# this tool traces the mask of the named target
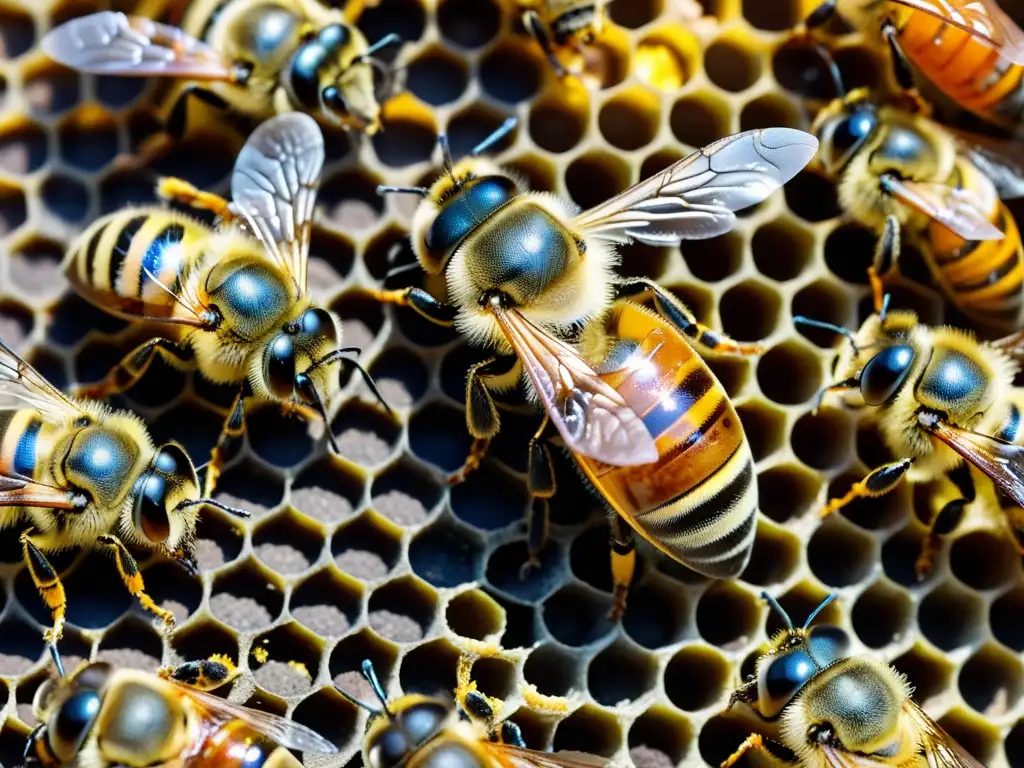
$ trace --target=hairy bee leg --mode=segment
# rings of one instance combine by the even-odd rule
[[[738,703],[752,704],[757,701],[758,695],[758,681],[756,677],[752,676],[731,692],[726,709],[729,710]]]
[[[546,544],[549,531],[549,506],[548,501],[556,492],[556,483],[553,464],[547,441],[542,437],[549,423],[549,416],[545,414],[543,421],[531,440],[529,446],[528,471],[528,488],[532,498],[532,505],[528,520],[527,538],[528,558],[520,570],[520,578],[524,580],[531,570],[540,567],[540,555]]]
[[[144,609],[160,618],[167,627],[173,626],[175,622],[174,614],[158,606],[145,591],[144,582],[135,559],[120,540],[115,535],[105,534],[96,538],[99,543],[111,548],[114,553],[115,564],[125,586],[131,595],[135,597]]]
[[[568,73],[566,69],[558,59],[555,53],[550,31],[547,26],[534,10],[526,10],[522,16],[522,21],[525,28],[538,43],[556,74],[560,78],[564,78]]]
[[[764,752],[776,759],[781,760],[773,751],[768,748],[766,742],[773,743],[778,743],[765,738],[759,734],[754,733],[749,735],[739,746],[726,760],[722,762],[720,768],[730,768],[736,764],[746,753],[752,750],[759,750]]]
[[[837,0],[825,0],[806,17],[803,22],[804,28],[808,30],[814,29],[823,25],[829,21],[836,13]]]
[[[541,566],[540,556],[546,546],[550,525],[550,509],[547,497],[533,497],[527,524],[527,537],[528,557],[521,567],[519,573],[520,580],[525,580],[531,571]]]
[[[886,18],[882,21],[880,30],[883,38],[890,47],[892,70],[897,83],[900,88],[909,111],[926,116],[931,116],[932,109],[914,84],[912,67],[898,40],[898,28],[891,18]]]
[[[23,552],[23,557],[30,575],[44,602],[50,610],[53,623],[52,627],[44,632],[44,641],[53,646],[61,639],[65,622],[66,606],[66,594],[58,575],[32,537],[34,529],[30,528],[22,532],[20,536]]]
[[[456,309],[452,306],[439,301],[421,288],[408,288],[394,290],[383,290],[373,289],[368,292],[370,297],[382,303],[393,304],[399,306],[410,307],[428,320],[442,326],[449,327],[455,322]]]
[[[216,445],[212,450],[204,481],[204,496],[208,498],[212,497],[224,465],[233,457],[245,432],[245,401],[250,394],[244,387],[235,398],[230,412],[223,426]]]
[[[931,571],[934,565],[935,558],[942,546],[942,538],[953,532],[962,520],[967,506],[976,499],[976,492],[969,465],[965,461],[946,473],[949,487],[947,492],[934,499],[934,509],[941,504],[941,508],[933,514],[926,537],[922,543],[921,550],[915,564],[915,572],[919,580],[923,580]]]
[[[122,392],[130,388],[145,374],[157,355],[161,355],[170,363],[176,367],[186,367],[194,358],[191,348],[182,346],[168,339],[162,338],[155,338],[144,343],[130,352],[99,382],[90,385],[75,387],[74,396],[92,399],[103,399],[111,395]]]
[[[157,193],[161,198],[197,209],[211,212],[224,223],[232,220],[236,217],[230,208],[229,201],[214,193],[203,191],[186,181],[175,177],[161,177],[157,184]]]
[[[742,355],[752,355],[761,354],[766,349],[760,344],[747,344],[735,341],[723,333],[715,331],[703,324],[699,323],[687,307],[673,295],[650,280],[643,278],[633,278],[616,285],[616,298],[638,299],[648,295],[653,297],[656,309],[661,316],[673,324],[684,334],[706,349],[718,352]]]
[[[837,511],[858,498],[879,497],[893,490],[903,478],[912,465],[913,459],[907,458],[881,466],[871,471],[863,480],[855,482],[848,492],[842,496],[831,500],[821,511],[821,517],[825,517]]]
[[[471,366],[467,373],[466,396],[466,414],[467,428],[474,441],[470,453],[462,467],[448,476],[448,484],[457,484],[463,482],[470,473],[479,467],[489,447],[490,442],[500,429],[500,419],[496,406],[488,388],[488,380],[505,378],[515,367],[519,360],[514,355],[488,359]]]
[[[455,699],[459,706],[468,717],[484,727],[490,741],[501,741],[502,726],[497,721],[497,716],[503,704],[499,699],[486,696],[477,690],[476,684],[472,679],[471,674],[474,657],[464,654],[459,659],[457,667],[457,684],[455,692]]]
[[[613,583],[613,601],[609,619],[614,622],[618,621],[625,613],[630,586],[633,578],[636,561],[635,541],[632,529],[615,513],[611,513],[612,517],[610,522],[611,572]]]
[[[877,243],[872,264],[868,269],[868,276],[872,291],[874,310],[876,314],[880,314],[884,308],[885,294],[883,282],[883,276],[890,274],[895,267],[900,255],[901,243],[901,229],[899,221],[894,215],[888,215],[886,219],[880,236]]]
[[[161,667],[158,671],[158,675],[161,679],[170,680],[203,691],[213,690],[231,680],[237,675],[238,671],[231,659],[226,656],[218,654],[204,660],[186,662],[174,667]]]

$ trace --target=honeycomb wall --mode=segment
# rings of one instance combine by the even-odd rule
[[[412,256],[404,242],[414,200],[374,195],[376,184],[420,184],[436,173],[435,133],[445,129],[458,156],[512,114],[520,125],[498,157],[539,187],[591,206],[721,135],[768,125],[806,127],[814,106],[795,92],[829,95],[821,79],[806,78],[808,51],[786,41],[786,30],[809,9],[801,0],[705,0],[705,18],[691,24],[672,0],[617,0],[600,50],[608,66],[595,89],[556,81],[506,5],[488,0],[384,0],[359,21],[370,41],[395,30],[410,42],[401,52],[407,91],[387,105],[384,132],[373,139],[330,135],[310,265],[312,290],[345,319],[346,344],[356,345],[397,416],[393,420],[352,377],[332,417],[341,455],[329,455],[314,429],[269,407],[250,414],[246,453],[223,476],[218,498],[254,512],[247,524],[210,510],[200,524],[200,579],[155,559],[143,569],[149,592],[180,619],[174,631],[163,637],[127,595],[105,555],[87,554],[68,566],[69,626],[62,645],[68,663],[97,656],[144,668],[221,651],[239,659],[243,674],[230,696],[310,724],[342,748],[326,765],[357,764],[364,715],[331,689],[332,680],[366,697],[354,669],[369,656],[389,691],[450,692],[459,649],[485,639],[523,650],[476,663],[481,688],[516,705],[529,683],[541,694],[573,696],[570,714],[552,714],[535,698],[514,712],[531,746],[586,750],[646,767],[718,764],[749,731],[740,713],[721,715],[730,691],[777,623],[757,597],[766,588],[799,620],[833,589],[841,595],[824,617],[851,630],[860,650],[891,662],[910,678],[927,709],[986,765],[1024,767],[1023,581],[1017,552],[994,531],[964,526],[922,584],[912,574],[924,528],[908,488],[821,521],[816,510],[887,456],[872,428],[852,412],[830,406],[812,414],[813,396],[829,377],[833,337],[794,331],[791,318],[799,313],[852,327],[869,308],[865,275],[873,238],[842,220],[832,188],[810,172],[742,218],[733,234],[679,248],[627,247],[620,271],[655,278],[682,296],[703,321],[768,350],[758,359],[709,358],[737,405],[756,458],[763,510],[751,565],[737,582],[710,583],[643,547],[627,614],[617,627],[605,619],[610,603],[606,520],[565,459],[558,457],[559,492],[552,505],[553,533],[540,568],[523,580],[526,446],[539,420],[511,415],[481,469],[455,489],[444,482],[469,450],[462,409],[465,369],[481,355],[405,310],[382,310],[364,294]],[[62,253],[78,232],[101,213],[153,198],[153,171],[124,173],[113,163],[153,127],[145,109],[153,87],[138,81],[75,75],[48,62],[35,45],[53,23],[108,6],[100,1],[0,0],[0,335],[60,387],[95,379],[152,329],[130,328],[77,300],[58,270]],[[15,764],[32,721],[29,702],[50,668],[40,636],[46,614],[19,557],[15,531],[0,536],[0,764]],[[157,438],[180,440],[202,462],[234,393],[158,365],[118,405],[143,413]],[[240,140],[211,121],[155,168],[223,192]],[[830,39],[848,85],[887,85],[887,68],[853,33]],[[942,303],[906,279],[894,289],[894,302],[941,322]],[[913,278],[922,265],[910,255],[903,267]]]

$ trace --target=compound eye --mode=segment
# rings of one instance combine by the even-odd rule
[[[762,672],[759,688],[759,710],[765,717],[772,717],[783,710],[793,697],[816,672],[816,667],[810,656],[801,647],[782,654],[773,659]]]
[[[337,86],[332,85],[324,88],[322,92],[322,100],[325,106],[337,113],[347,113],[348,109],[346,102]]]
[[[163,543],[170,536],[170,527],[166,507],[167,482],[163,475],[151,469],[140,478],[137,490],[133,514],[133,522],[136,529],[142,532],[146,539],[155,544]]]
[[[160,448],[154,461],[156,468],[162,473],[168,475],[174,475],[187,472],[191,467],[191,463],[187,455],[181,447],[174,444],[166,444]]]
[[[831,160],[836,166],[844,163],[868,138],[874,130],[877,123],[877,117],[872,109],[866,108],[860,108],[847,116],[836,125],[831,135]]]
[[[295,375],[294,345],[289,335],[282,334],[277,336],[267,349],[264,359],[264,379],[272,394],[281,399],[289,398],[292,394]]]
[[[294,383],[295,389],[303,401],[308,404],[314,404],[318,399],[314,384],[310,376],[305,373],[300,373],[296,375]]]
[[[55,756],[62,762],[72,762],[88,735],[100,710],[101,699],[98,691],[89,689],[76,692],[63,703],[49,723],[48,736],[50,746]]]
[[[829,625],[819,625],[811,629],[807,634],[806,646],[808,653],[819,667],[825,667],[847,656],[850,650],[850,640],[848,635],[842,628]]]
[[[327,311],[321,308],[311,308],[303,313],[299,321],[300,327],[300,331],[303,335],[328,337],[337,342],[335,325]]]
[[[908,345],[898,345],[884,349],[872,358],[863,369],[860,379],[861,393],[866,404],[873,406],[881,405],[888,401],[902,385],[910,371],[915,357],[914,349]]]

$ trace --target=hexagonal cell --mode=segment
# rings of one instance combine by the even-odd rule
[[[758,473],[759,504],[761,512],[774,521],[781,524],[805,514],[814,504],[820,489],[821,481],[817,474],[797,465],[785,464]]]
[[[1014,708],[1019,700],[1024,682],[1024,669],[1018,656],[992,643],[987,643],[971,656],[959,671],[958,686],[965,702],[979,713],[990,718],[1001,717]]]
[[[438,639],[423,644],[408,652],[401,661],[401,668],[399,678],[402,690],[407,693],[420,693],[426,695],[436,695],[440,692],[452,691],[456,683],[456,670],[460,653],[450,642],[444,639]]]
[[[282,502],[283,488],[279,480],[249,458],[245,458],[226,469],[219,479],[214,498],[224,504],[244,509],[257,519],[268,513]]]
[[[270,660],[253,669],[253,680],[262,688],[281,697],[293,697],[306,693],[318,675],[323,642],[296,622],[291,622],[266,632],[253,640],[253,647],[264,647],[268,651]],[[256,659],[250,658],[250,666]]]
[[[791,307],[793,317],[803,317],[815,321],[830,323],[842,329],[851,312],[851,308],[846,294],[830,281],[819,280],[803,288],[794,295]],[[794,323],[797,332],[819,347],[828,348],[848,343],[840,332],[831,329],[812,326],[801,323]]]
[[[825,406],[815,413],[811,411],[802,415],[794,425],[790,439],[792,448],[796,456],[807,465],[817,469],[830,469],[847,465],[852,457],[852,449],[854,424],[846,411]]]
[[[612,582],[609,564],[610,551],[609,538],[610,532],[606,524],[585,530],[574,538],[570,550],[570,564],[573,574],[580,580],[600,590],[611,593]]]
[[[918,624],[923,635],[939,648],[948,651],[970,644],[984,634],[983,618],[985,611],[984,601],[977,594],[952,584],[944,584],[924,597],[919,605],[918,614]]]
[[[742,267],[744,248],[744,239],[739,234],[728,234],[724,236],[703,240],[687,241],[681,250],[687,266],[695,277],[706,283],[715,283],[733,275]]]
[[[308,278],[309,291],[318,302],[325,303],[332,298],[351,272],[355,259],[354,245],[345,234],[315,225],[312,231],[308,267]],[[376,208],[361,199],[366,193],[365,189],[351,199],[344,199],[336,205],[332,214],[332,222],[339,226],[358,228],[361,214],[364,218],[377,217]],[[343,341],[347,343],[343,328]]]
[[[523,674],[526,682],[535,686],[540,694],[552,696],[565,696],[573,689],[583,662],[579,655],[570,652],[558,645],[551,643],[545,643],[534,648],[527,658],[523,668]]]
[[[799,537],[783,528],[774,525],[765,520],[758,520],[756,536],[749,563],[740,576],[744,581],[761,586],[766,586],[786,581],[801,566],[801,553],[803,540]]]
[[[437,601],[436,593],[425,583],[413,577],[403,577],[379,587],[371,595],[368,605],[368,625],[382,636],[397,643],[408,643],[422,639],[434,621]]]
[[[834,82],[827,71],[820,55],[806,40],[794,38],[786,41],[774,53],[772,63],[774,77],[782,87],[805,98],[820,100],[831,99],[837,96]],[[746,0],[751,5],[756,4],[756,0]]]
[[[925,705],[929,700],[942,694],[948,687],[955,668],[946,656],[934,652],[918,642],[904,654],[892,660],[891,666],[906,676],[914,691],[914,700]]]
[[[698,644],[693,644],[680,650],[669,661],[665,670],[665,691],[670,701],[682,710],[691,712],[705,709],[723,701],[729,691],[731,680],[731,666],[728,660],[717,650]]]
[[[65,248],[61,243],[41,238],[32,238],[20,244],[9,256],[10,281],[33,297],[51,297],[60,293],[69,285],[60,266],[64,258]]]
[[[106,632],[100,641],[97,659],[109,662],[118,668],[126,668],[150,672],[159,666],[163,653],[163,643],[161,637],[154,629],[151,623],[143,624],[139,619],[131,618],[119,623]]]
[[[390,101],[384,112],[386,129],[373,136],[372,143],[378,159],[387,166],[398,168],[429,160],[436,144],[437,127],[431,114],[420,105],[413,103],[412,97],[405,98],[401,95]]]
[[[777,292],[762,284],[754,281],[746,281],[728,289],[720,298],[719,305],[722,329],[733,338],[739,341],[755,341],[763,339],[770,335],[778,324],[781,302]]]
[[[359,620],[362,603],[362,587],[358,582],[330,568],[324,568],[296,586],[289,603],[291,616],[319,637],[336,637],[344,634]]]
[[[310,425],[303,419],[287,413],[276,403],[253,408],[247,412],[246,423],[250,444],[254,453],[270,463],[282,467],[292,467],[301,463],[313,451],[313,441],[310,437]]]
[[[542,615],[545,625],[553,637],[568,646],[577,647],[585,646],[607,634],[614,628],[608,618],[610,607],[610,598],[578,585],[570,583],[548,598],[543,604]]]
[[[88,189],[76,179],[64,175],[51,174],[43,184],[41,191],[42,200],[47,210],[58,218],[69,223],[76,223],[82,220],[88,212],[90,201],[90,197]]]
[[[590,208],[613,197],[630,185],[630,168],[617,156],[601,151],[594,151],[577,158],[571,162],[565,172],[565,183],[570,196],[577,205],[584,209]]]
[[[335,563],[341,571],[363,581],[373,581],[384,577],[397,563],[401,553],[403,530],[370,509],[350,523],[340,528],[333,536],[331,548]]]
[[[372,503],[375,510],[396,524],[406,527],[416,526],[426,522],[430,511],[439,503],[442,491],[433,478],[404,457],[374,478],[371,490]]]
[[[27,217],[27,212],[25,196],[20,188],[12,185],[0,184],[0,235],[5,235],[19,227],[24,223]]]
[[[674,104],[669,117],[670,128],[677,139],[688,146],[696,148],[705,146],[728,134],[730,125],[730,107],[718,97],[708,93],[698,93],[680,99]]]
[[[695,612],[697,630],[701,637],[709,643],[727,650],[744,647],[756,633],[759,620],[760,609],[756,598],[748,592],[740,588],[733,582],[712,582],[699,599]]]
[[[28,174],[42,166],[47,161],[47,136],[43,129],[29,119],[8,120],[0,132],[0,170],[10,174]]]
[[[33,316],[32,311],[13,301],[2,301],[0,305],[0,338],[10,347],[17,349],[31,333],[33,322]]]
[[[913,617],[913,606],[909,594],[898,586],[885,580],[879,580],[859,596],[851,612],[851,620],[854,630],[861,641],[871,648],[883,648],[891,643],[899,642],[910,627]]]
[[[814,241],[812,235],[805,229],[790,219],[782,218],[768,223],[758,228],[751,241],[752,252],[755,265],[760,272],[771,279],[781,282],[788,281],[801,275],[811,262],[813,257]]]
[[[603,104],[598,115],[598,125],[602,135],[609,144],[620,149],[630,151],[639,149],[650,143],[655,137],[660,126],[660,100],[648,90],[638,87],[632,87],[617,92],[615,96]]]
[[[271,623],[281,612],[284,602],[283,592],[279,584],[270,578],[264,569],[260,568],[251,560],[247,560],[238,566],[215,577],[211,591],[210,608],[213,614],[222,621],[240,631],[249,632],[259,629]]]
[[[292,715],[292,719],[308,727],[337,746],[343,746],[351,740],[355,734],[356,722],[356,713],[349,702],[338,693],[330,688],[322,688],[298,704]]]
[[[6,6],[0,12],[0,59],[14,59],[28,52],[32,47],[35,39],[34,26],[31,16]]]
[[[624,630],[633,641],[646,648],[655,649],[673,644],[691,633],[692,609],[686,591],[662,578],[649,578],[631,588],[626,613],[622,621]]]
[[[484,91],[497,100],[508,103],[517,103],[531,98],[539,89],[546,64],[539,48],[533,41],[515,38],[505,40],[489,50],[479,64],[479,79]]]
[[[989,622],[994,636],[997,640],[1018,653],[1024,651],[1024,623],[1020,622],[1019,618],[1024,607],[1024,588],[1018,586],[1006,592],[997,598],[991,605],[989,615]]]
[[[168,562],[158,562],[144,569],[144,574],[146,591],[158,606],[170,611],[178,623],[182,623],[198,609],[202,600],[202,585],[198,578],[189,576],[179,564]]]
[[[819,362],[815,354],[803,344],[787,341],[773,347],[760,358],[757,367],[757,377],[762,393],[772,401],[785,405],[795,405],[808,401],[817,393],[821,386],[821,370]]]
[[[197,564],[201,572],[211,571],[236,559],[241,552],[244,542],[245,531],[224,513],[217,510],[207,509],[200,517],[197,523],[195,553]]]
[[[868,269],[873,261],[878,236],[872,231],[858,224],[847,223],[836,227],[827,237],[823,250],[826,266],[839,278],[853,284],[866,284],[868,280]]]
[[[824,521],[814,532],[807,544],[807,559],[812,572],[825,584],[835,587],[844,587],[859,583],[871,573],[875,566],[877,553],[874,539],[848,522],[833,516]]]
[[[334,523],[349,517],[360,504],[364,493],[364,482],[362,478],[352,475],[348,469],[331,457],[326,457],[305,469],[293,482],[290,495],[290,503],[302,513],[323,523]]]
[[[260,524],[253,534],[253,543],[256,556],[271,570],[276,573],[289,575],[301,573],[318,560],[323,549],[324,539],[319,527],[311,525],[298,515],[284,512]]]
[[[398,423],[379,408],[352,401],[340,411],[331,424],[331,429],[334,434],[341,456],[350,461],[365,466],[375,466],[385,461],[394,449],[400,436],[401,428]]]
[[[628,738],[631,759],[637,768],[668,768],[673,765],[679,764],[688,753],[694,737],[693,726],[688,719],[679,715],[666,706],[656,704],[636,719],[630,727]]]
[[[701,759],[708,765],[719,765],[730,756],[751,733],[753,729],[749,720],[740,718],[729,712],[715,715],[708,719],[700,730],[698,738],[698,747]]]
[[[445,518],[417,533],[409,545],[409,562],[414,574],[436,587],[453,587],[476,580],[482,576],[485,541],[476,531],[460,524],[454,520]]]
[[[446,606],[445,617],[445,625],[457,635],[481,641],[502,631],[505,621],[504,612],[500,604],[480,589],[470,589],[454,597]]]
[[[477,685],[477,689],[489,696],[496,697],[503,700],[518,692],[516,688],[517,680],[516,667],[514,663],[500,658],[479,658],[472,662],[470,677]]]
[[[540,554],[540,565],[525,571],[522,569],[529,559],[526,541],[516,541],[498,547],[489,557],[486,572],[487,582],[495,588],[515,598],[533,603],[541,600],[555,589],[563,581],[565,564],[563,549],[549,541]]]
[[[767,94],[749,102],[744,106],[740,116],[740,130],[742,131],[775,127],[805,128],[804,119],[795,102],[779,94]]]
[[[44,644],[41,631],[14,617],[8,617],[0,623],[0,675],[9,676],[21,675],[38,662],[44,651]]]
[[[993,589],[1005,583],[1015,576],[1018,570],[1020,560],[1016,544],[1010,541],[1003,531],[995,532],[977,531],[959,537],[951,543],[949,556],[951,569],[954,575],[965,584],[979,591]]]
[[[424,48],[406,67],[406,86],[410,92],[426,103],[436,106],[456,101],[466,89],[469,79],[469,72],[464,62],[450,53],[446,48],[435,45]]]
[[[639,81],[665,94],[675,94],[700,68],[700,41],[682,24],[665,24],[658,27],[653,33],[643,38],[637,45],[633,64],[634,70]]]
[[[154,184],[140,172],[115,172],[101,179],[98,187],[99,193],[99,206],[101,214],[108,214],[129,206],[153,203],[156,201]]]
[[[397,650],[393,644],[381,638],[368,629],[364,629],[341,640],[331,653],[329,664],[329,673],[333,681],[347,692],[358,696],[361,692],[366,693],[366,701],[373,700],[373,694],[359,672],[362,662],[368,659],[372,662],[379,679],[386,690],[397,656]]]
[[[24,83],[24,92],[29,108],[33,114],[49,115],[59,113],[80,102],[80,85],[78,76],[75,72],[61,68],[55,69],[48,61],[43,66],[26,66],[23,71]]]
[[[180,662],[205,659],[216,654],[222,654],[237,662],[239,661],[239,650],[236,635],[223,626],[208,619],[204,618],[174,633],[170,639],[171,650]]]
[[[497,468],[492,464],[484,464],[464,481],[453,488],[450,499],[452,510],[459,519],[484,530],[498,530],[526,519],[530,501],[529,494],[522,481]]]
[[[621,640],[608,646],[592,659],[589,665],[587,676],[587,688],[595,701],[606,706],[616,706],[626,702],[632,702],[656,686],[658,671],[658,664],[655,656]]]
[[[473,441],[467,430],[453,427],[466,419],[461,410],[445,404],[434,402],[426,405],[412,416],[408,424],[409,446],[418,457],[450,473],[461,468],[467,457]]]
[[[585,751],[595,755],[610,756],[619,749],[622,741],[621,727],[613,714],[588,703],[558,723],[553,742],[555,751],[568,750]]]
[[[763,401],[750,401],[735,407],[755,461],[760,461],[775,453],[785,444],[786,432],[786,420],[784,412]]]
[[[709,80],[722,89],[734,93],[743,91],[752,86],[761,76],[760,64],[754,56],[748,41],[730,38],[721,38],[709,46],[704,53],[704,66]]]
[[[466,48],[480,48],[496,36],[500,26],[501,13],[497,4],[491,0],[444,0],[437,9],[437,22],[442,36],[459,46]]]
[[[118,149],[117,125],[109,113],[99,107],[87,108],[77,110],[62,121],[58,135],[61,158],[71,166],[85,171],[94,172],[104,167],[116,156]]]
[[[343,324],[346,344],[364,349],[370,346],[381,331],[384,323],[383,307],[380,303],[358,292],[349,292],[332,302],[331,307],[339,316]],[[342,386],[346,383],[350,370],[342,368]]]
[[[837,217],[841,214],[834,185],[816,172],[806,170],[799,173],[785,185],[783,189],[788,207],[793,214],[808,222],[818,222]]]
[[[330,175],[324,180],[318,193],[318,202],[323,205],[324,221],[346,233],[375,229],[384,213],[384,198],[376,193],[376,188],[381,180],[363,171],[357,170]]]
[[[565,92],[553,96],[537,98],[531,105],[528,126],[530,137],[539,148],[554,153],[565,152],[577,146],[584,136],[588,123],[589,98],[586,92],[566,88]]]
[[[915,566],[924,538],[924,532],[921,526],[910,523],[886,541],[883,545],[881,555],[881,560],[886,576],[896,583],[907,587],[918,586],[920,582],[916,572]]]
[[[374,361],[369,370],[386,402],[393,408],[401,408],[410,407],[424,395],[429,383],[429,375],[420,357],[404,349],[393,347],[386,350]]]

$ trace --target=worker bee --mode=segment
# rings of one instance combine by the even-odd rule
[[[374,83],[375,69],[389,79],[391,70],[374,56],[383,49],[402,42],[396,34],[388,34],[371,46],[354,23],[366,2],[354,0],[343,11],[323,0],[198,0],[187,5],[180,29],[144,16],[105,11],[73,19],[51,30],[39,43],[48,57],[75,70],[98,74],[173,78],[178,81],[170,91],[163,123],[166,132],[140,153],[147,159],[162,152],[169,141],[179,139],[185,134],[190,97],[255,121],[293,111],[305,112],[344,129],[375,133],[380,127],[380,109]]]
[[[837,182],[840,207],[860,223],[881,232],[888,217],[904,230],[922,253],[937,284],[953,304],[978,325],[1005,333],[1017,330],[1024,321],[1024,255],[1018,226],[1002,199],[1024,196],[1024,169],[996,146],[957,136],[923,116],[892,106],[877,106],[863,88],[845,94],[837,76],[836,83],[840,96],[818,114],[811,129],[821,143],[819,166],[830,179]],[[899,252],[899,231],[894,235],[897,247],[880,249],[893,261],[873,264],[870,275],[877,304],[883,293],[881,277],[895,267]],[[829,60],[829,71],[837,73],[834,63]]]
[[[818,145],[807,133],[783,128],[749,131],[717,141],[593,209],[580,212],[567,200],[526,190],[518,180],[479,155],[515,125],[511,119],[456,165],[452,161],[445,136],[440,137],[445,173],[428,188],[380,187],[381,192],[410,192],[424,197],[412,219],[412,247],[427,275],[445,275],[447,294],[443,302],[419,288],[374,293],[382,301],[411,306],[431,321],[453,326],[474,344],[497,349],[498,356],[472,366],[467,374],[466,409],[468,430],[475,439],[465,466],[450,479],[457,483],[478,466],[501,423],[490,390],[510,389],[523,379],[528,392],[544,409],[544,421],[529,446],[529,487],[535,500],[529,536],[532,563],[543,543],[548,499],[555,492],[554,474],[544,433],[549,422],[612,510],[614,618],[622,614],[635,559],[632,528],[686,566],[713,577],[735,577],[747,564],[755,532],[756,497],[749,449],[726,394],[685,338],[711,350],[744,354],[760,352],[758,345],[742,345],[702,325],[674,295],[647,279],[615,277],[616,245],[634,239],[658,247],[721,234],[733,228],[736,210],[759,202],[808,164]],[[658,315],[623,309],[618,300],[652,297]]]
[[[758,659],[755,673],[731,694],[729,708],[739,702],[747,703],[764,722],[780,721],[781,744],[795,755],[800,765],[835,768],[867,768],[871,766],[928,766],[932,768],[979,768],[983,767],[911,699],[911,688],[904,676],[884,662],[849,656],[850,640],[843,628],[828,625],[810,626],[817,614],[835,598],[831,594],[812,612],[802,628],[795,628],[783,608],[767,592],[761,595],[785,622],[785,628],[772,639],[769,649]],[[763,735],[751,734],[721,766],[730,768],[750,749],[768,750]]]
[[[802,317],[794,318],[795,323],[830,329],[848,338],[836,362],[836,381],[822,392],[846,392],[851,404],[862,404],[877,413],[882,439],[897,460],[874,469],[843,496],[830,501],[822,513],[827,516],[858,498],[880,496],[894,489],[904,477],[914,483],[935,481],[940,484],[932,499],[932,521],[915,568],[921,579],[930,572],[943,535],[952,532],[961,522],[968,505],[977,502],[979,509],[993,514],[1010,529],[1011,538],[1024,555],[1024,431],[1021,427],[1024,410],[1024,390],[1012,384],[1019,367],[1014,360],[1022,351],[1020,333],[994,342],[980,342],[970,332],[955,328],[925,326],[911,310],[889,310],[886,298],[877,312],[866,319],[857,332]]]
[[[871,34],[880,31],[882,41],[890,49],[897,82],[920,103],[910,69],[915,69],[961,107],[992,123],[1008,127],[1015,127],[1024,116],[1024,31],[992,0],[826,0],[807,17],[805,27],[812,29],[823,24],[837,11],[857,28]]]
[[[118,669],[106,662],[83,663],[71,676],[45,682],[37,691],[33,705],[39,725],[30,733],[25,751],[26,764],[50,767],[87,765],[102,768],[109,766],[263,766],[267,768],[299,768],[303,764],[287,750],[336,754],[336,746],[303,725],[283,717],[235,704],[208,692],[230,681],[237,671],[229,658],[219,656],[160,670],[158,675],[130,669]]]
[[[241,517],[249,517],[248,513],[199,496],[197,475],[184,449],[175,442],[156,447],[140,419],[131,413],[112,410],[104,404],[66,397],[8,347],[0,341],[0,395],[13,396],[27,407],[0,409],[0,528],[18,525],[24,560],[30,575],[52,615],[53,625],[43,635],[51,647],[62,636],[67,601],[62,581],[44,553],[75,547],[103,546],[112,550],[116,566],[127,590],[138,599],[143,608],[173,626],[174,615],[156,605],[146,592],[139,566],[122,541],[149,550],[158,550],[195,573],[194,544],[197,515],[202,505],[209,505]]]
[[[513,765],[523,768],[608,768],[613,765],[606,759],[585,753],[564,751],[551,753],[528,749],[518,727],[510,721],[498,721],[501,701],[481,694],[469,677],[471,663],[466,655],[459,659],[456,705],[441,698],[410,694],[389,702],[369,659],[362,662],[362,672],[380,703],[379,707],[358,700],[340,688],[339,693],[357,706],[368,711],[371,717],[363,741],[363,764],[368,768],[455,766],[463,768],[500,768]]]
[[[159,188],[163,196],[216,212],[223,225],[213,228],[191,217],[157,207],[131,208],[100,218],[86,230],[68,252],[63,267],[75,290],[96,306],[128,320],[151,320],[165,325],[170,336],[151,339],[132,351],[99,383],[80,389],[78,394],[97,399],[128,388],[142,376],[158,354],[174,365],[194,364],[211,381],[240,387],[207,468],[204,494],[211,495],[224,463],[244,433],[245,403],[250,399],[277,401],[290,411],[325,420],[329,441],[337,449],[329,427],[328,409],[339,389],[338,377],[328,375],[333,363],[346,363],[365,373],[357,362],[342,355],[357,350],[341,347],[341,322],[334,313],[315,304],[307,291],[307,267],[314,202],[324,154],[323,137],[315,121],[307,115],[291,113],[266,120],[250,137],[236,161],[231,184],[233,203],[174,179],[162,179]],[[232,223],[241,216],[249,233]]]

